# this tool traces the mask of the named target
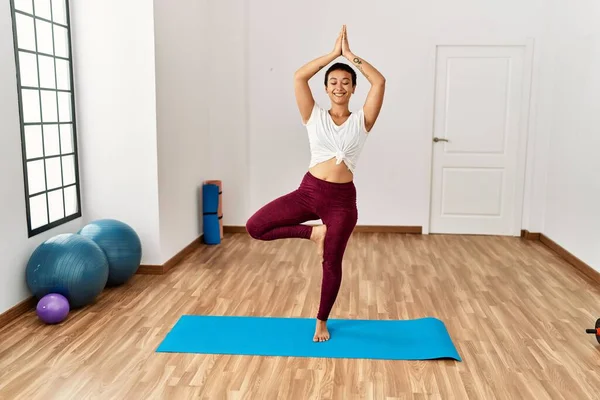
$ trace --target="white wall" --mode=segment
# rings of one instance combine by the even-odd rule
[[[76,105],[80,151],[81,177],[83,183],[82,200],[85,221],[103,218],[115,218],[130,224],[141,237],[143,248],[142,264],[160,264],[163,259],[160,248],[159,223],[155,67],[154,32],[154,14],[152,2],[139,0],[123,2],[114,0],[99,2],[71,2]]]
[[[203,232],[201,194],[202,181],[212,178],[209,173],[211,163],[208,107],[212,79],[209,73],[211,66],[208,56],[208,13],[207,0],[179,2],[177,7],[166,1],[143,2],[138,0],[124,4],[115,2],[81,2],[72,7],[73,16],[79,127],[83,179],[85,183],[83,200],[86,221],[98,218],[116,218],[129,223],[141,236],[143,248],[142,264],[162,264],[199,236]]]
[[[209,174],[211,152],[208,122],[208,105],[210,101],[210,87],[215,78],[210,73],[214,64],[208,55],[208,19],[207,0],[180,0],[175,8],[171,2],[164,0],[154,0],[154,10],[156,53],[156,87],[158,142],[158,170],[160,218],[161,263],[167,260],[203,233],[201,188],[203,181],[211,178]]]
[[[247,18],[248,0],[208,1],[210,19],[209,24],[210,39],[209,44],[208,63],[202,70],[210,77],[209,94],[210,147],[211,173],[212,179],[221,179],[223,186],[223,224],[228,225],[244,226],[250,211],[250,182],[248,138],[249,133],[247,88],[249,84],[247,73],[247,63],[248,53],[246,32],[248,23]]]
[[[545,215],[542,232],[589,265],[600,272],[600,181],[597,176],[600,169],[600,159],[597,155],[600,144],[599,128],[600,122],[600,67],[600,3],[594,0],[583,0],[572,2],[554,0],[547,2],[549,13],[547,21],[548,31],[542,62],[544,66],[551,66],[541,85],[547,100],[540,108],[538,118],[543,124],[542,128],[548,136]]]
[[[30,293],[25,280],[25,267],[31,254],[40,243],[57,234],[75,232],[81,227],[81,219],[77,219],[61,226],[28,239],[22,160],[17,85],[10,2],[0,2],[0,119],[2,126],[0,140],[0,179],[0,314],[29,297]]]
[[[432,51],[439,38],[481,38],[487,36],[524,39],[539,36],[542,28],[540,16],[543,4],[542,0],[491,2],[460,1],[448,2],[440,0],[401,2],[376,1],[367,5],[355,0],[322,2],[310,0],[300,6],[273,0],[229,0],[234,11],[233,21],[237,22],[245,8],[247,25],[228,23],[217,37],[215,46],[221,56],[215,59],[215,64],[228,70],[220,76],[233,76],[233,80],[217,79],[215,93],[235,93],[216,108],[211,109],[212,150],[233,151],[234,166],[213,164],[215,175],[227,175],[226,188],[250,186],[247,195],[238,197],[249,199],[249,203],[226,200],[225,214],[237,217],[224,220],[226,224],[243,225],[248,217],[261,206],[272,199],[296,188],[309,163],[310,156],[305,130],[301,124],[294,97],[292,79],[295,70],[308,61],[331,51],[341,25],[347,23],[350,47],[358,55],[373,63],[388,79],[385,102],[380,117],[363,151],[356,175],[360,215],[358,223],[364,225],[425,225],[428,216],[429,170],[428,150],[431,145],[431,107],[433,86]],[[325,69],[310,81],[318,103],[329,106],[322,84]],[[351,107],[355,109],[361,106],[368,90],[368,82],[359,74],[358,86]],[[247,103],[247,128],[241,124],[242,107],[238,99],[243,97]],[[247,35],[246,63],[241,60],[243,52],[238,38]],[[230,74],[231,65],[224,62],[232,60],[240,68]],[[246,170],[242,165],[244,142],[247,151]],[[246,88],[240,81],[244,67]]]

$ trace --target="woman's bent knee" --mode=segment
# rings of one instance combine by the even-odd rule
[[[246,223],[246,230],[251,237],[255,239],[260,239],[261,235],[261,233],[254,217],[251,217]]]

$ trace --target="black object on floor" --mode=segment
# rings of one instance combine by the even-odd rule
[[[596,329],[586,329],[586,333],[591,334],[595,334],[596,336],[597,341],[600,343],[600,318],[596,321],[595,328]]]

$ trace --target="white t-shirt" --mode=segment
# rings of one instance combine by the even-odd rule
[[[359,157],[365,142],[368,135],[365,128],[364,115],[364,111],[362,108],[357,112],[351,114],[345,122],[340,125],[336,125],[328,111],[322,108],[315,103],[311,115],[305,125],[307,129],[311,154],[310,168],[320,163],[336,157],[336,164],[340,164],[344,162],[350,171],[354,172]]]

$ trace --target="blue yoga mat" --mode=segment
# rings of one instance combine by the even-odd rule
[[[316,319],[308,318],[254,317],[246,316],[209,316],[183,315],[178,321],[159,346],[156,352],[275,356],[378,359],[395,360],[416,360],[451,359],[462,361],[451,339],[443,322],[435,318],[425,318],[410,320],[362,320],[330,319],[327,326],[332,337],[327,342],[312,342]]]

